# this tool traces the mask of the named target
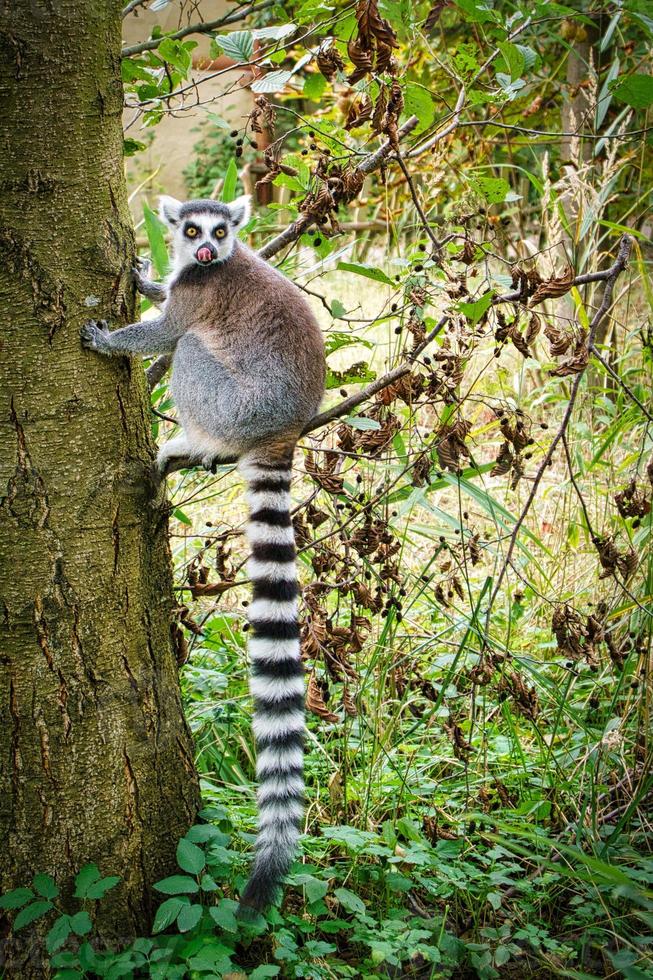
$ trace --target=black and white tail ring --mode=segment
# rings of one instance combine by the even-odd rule
[[[250,554],[248,569],[253,588],[253,597],[248,610],[251,629],[249,644],[251,667],[250,687],[254,702],[254,730],[257,746],[258,809],[259,820],[254,861],[250,877],[241,899],[243,906],[262,910],[274,900],[294,857],[303,817],[304,682],[300,651],[298,615],[298,591],[294,538],[290,509],[290,462],[274,463],[249,456],[238,465],[248,485],[247,495],[250,511],[247,532]]]

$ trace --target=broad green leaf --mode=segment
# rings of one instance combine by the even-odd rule
[[[17,915],[13,923],[13,931],[15,932],[43,916],[54,907],[50,901],[43,900],[34,902],[22,909]]]
[[[218,36],[216,39],[224,54],[238,62],[248,62],[251,58],[253,54],[254,40],[252,33],[248,31],[237,31],[229,34]]]
[[[278,976],[281,968],[277,965],[271,964],[264,964],[255,968],[249,975],[250,980],[266,980],[266,978]]]
[[[71,931],[70,919],[68,915],[63,915],[56,919],[52,927],[47,934],[45,942],[48,953],[54,953],[65,943]]]
[[[612,90],[614,97],[632,107],[643,109],[648,108],[653,102],[653,76],[641,74],[634,74],[617,83]]]
[[[226,170],[223,183],[221,198],[224,203],[228,203],[235,200],[238,180],[238,169],[234,158],[231,158]]]
[[[216,906],[209,909],[209,913],[219,927],[229,932],[236,933],[238,930],[238,924],[236,918],[236,913],[238,909],[238,903],[229,899],[222,899]]]
[[[283,90],[288,82],[292,77],[292,72],[284,69],[270,72],[252,83],[251,90],[257,93],[274,93]]]
[[[79,898],[85,898],[90,885],[100,879],[101,875],[97,866],[93,863],[84,866],[78,873],[75,879],[75,886],[74,897]]]
[[[184,894],[196,894],[199,890],[199,885],[194,879],[186,875],[173,875],[158,882],[153,886],[156,890],[165,894],[175,895]]]
[[[317,102],[320,100],[327,86],[327,80],[321,73],[315,72],[306,76],[304,81],[303,94],[306,99]]]
[[[225,838],[226,836],[220,829],[211,824],[199,824],[194,826],[186,833],[185,838],[195,843],[205,843],[216,838]]]
[[[12,890],[6,893],[0,897],[0,909],[17,909],[22,907],[34,897],[34,892],[28,888],[23,887]]]
[[[331,315],[335,318],[339,318],[346,314],[346,309],[340,300],[335,299],[331,302],[330,309]]]
[[[134,156],[138,152],[142,151],[146,148],[146,144],[131,138],[125,138],[123,141],[123,155],[126,157]]]
[[[490,307],[492,303],[492,299],[494,295],[494,290],[490,290],[474,302],[458,302],[457,309],[461,312],[475,325],[478,323]]]
[[[92,928],[92,922],[88,913],[84,910],[83,910],[70,917],[70,926],[75,933],[80,936],[86,935]]]
[[[294,876],[294,882],[299,885],[303,886],[309,903],[315,902],[322,898],[326,895],[328,888],[328,883],[309,874],[299,874]]]
[[[32,885],[38,894],[45,898],[50,899],[56,898],[59,894],[59,889],[51,876],[46,874],[37,874],[33,879]]]
[[[195,927],[199,922],[202,916],[203,908],[201,904],[194,904],[190,905],[185,905],[180,911],[177,918],[177,926],[182,933],[189,931]]]
[[[198,874],[204,869],[206,861],[204,851],[195,844],[185,839],[181,839],[177,847],[176,854],[178,864],[183,870],[193,874]]]
[[[171,898],[162,903],[156,913],[152,928],[152,932],[155,934],[162,931],[171,925],[176,919],[181,909],[187,906],[187,903],[177,898]]]
[[[427,128],[432,124],[435,113],[435,107],[430,93],[424,88],[410,81],[404,88],[404,110],[408,116],[415,115],[420,122],[415,131],[418,132]]]
[[[396,285],[394,281],[386,275],[383,271],[376,267],[361,263],[340,261],[337,265],[338,269],[354,273],[372,280],[392,286]]]
[[[103,898],[106,893],[118,884],[121,880],[119,876],[107,876],[98,881],[91,884],[88,889],[86,896],[88,899],[97,900]]]
[[[184,78],[187,77],[192,64],[191,47],[186,45],[180,41],[169,38],[165,38],[159,43],[158,50],[159,55],[167,62],[177,69]]]
[[[490,204],[503,203],[510,190],[510,184],[503,178],[480,177],[476,176],[470,179],[471,186]]]
[[[513,81],[521,77],[525,67],[525,60],[524,55],[518,46],[508,41],[498,42],[497,45],[510,72],[511,78]]]
[[[289,36],[297,30],[297,26],[293,23],[287,23],[279,25],[260,28],[256,28],[251,32],[254,38],[260,40],[280,40]]]
[[[377,430],[381,427],[378,420],[362,416],[350,416],[343,418],[345,423],[358,430],[366,431]]]
[[[334,891],[335,896],[343,907],[348,911],[354,914],[361,914],[366,912],[366,906],[362,899],[354,893],[345,888],[339,888]]]
[[[165,276],[168,270],[168,256],[167,249],[164,238],[165,226],[154,212],[148,206],[144,201],[143,206],[143,212],[145,227],[154,266],[158,275],[161,277]]]

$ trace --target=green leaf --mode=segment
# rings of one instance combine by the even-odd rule
[[[498,20],[498,14],[489,8],[487,3],[482,0],[456,0],[456,5],[465,15],[462,21],[472,23],[484,23]]]
[[[221,197],[224,203],[228,203],[235,200],[238,180],[238,170],[234,158],[230,158],[224,178]]]
[[[196,894],[199,890],[199,885],[194,879],[186,875],[175,875],[166,878],[158,882],[153,886],[156,890],[165,894],[175,895],[184,894]]]
[[[494,290],[490,290],[474,302],[458,302],[457,309],[461,312],[475,325],[480,321],[491,305],[494,294]]]
[[[210,915],[219,927],[229,932],[238,933],[238,924],[236,918],[236,914],[238,907],[238,903],[229,899],[222,899],[217,906],[209,908]]]
[[[340,261],[337,265],[338,269],[354,273],[372,280],[392,286],[396,285],[394,281],[387,276],[383,271],[377,268],[366,264]]]
[[[201,904],[194,904],[190,905],[184,905],[180,911],[177,918],[177,926],[182,933],[189,931],[195,927],[199,922],[202,916],[203,908]]]
[[[74,897],[79,898],[86,898],[89,886],[101,878],[99,868],[94,863],[83,866],[78,873],[75,879],[75,886]]]
[[[306,76],[303,88],[303,96],[310,101],[319,102],[327,86],[327,80],[321,73],[315,72]]]
[[[30,888],[23,887],[12,890],[0,897],[0,909],[17,909],[22,907],[34,897],[34,893]]]
[[[47,934],[45,942],[47,951],[51,954],[59,949],[64,944],[71,932],[70,919],[68,915],[62,915],[56,919],[52,927]]]
[[[119,876],[107,876],[99,881],[95,882],[89,886],[86,897],[89,899],[95,900],[103,898],[107,892],[118,884],[121,880]]]
[[[34,888],[39,894],[45,898],[50,899],[56,898],[59,894],[59,889],[55,883],[54,879],[50,875],[44,874],[37,874],[33,879],[32,883]]]
[[[405,86],[404,93],[404,110],[409,115],[415,115],[419,121],[419,125],[416,128],[415,133],[427,128],[432,124],[435,113],[435,107],[430,93],[420,85],[410,82]]]
[[[522,50],[514,44],[508,41],[498,42],[497,45],[510,72],[512,82],[513,81],[520,78],[525,67],[525,58]]]
[[[194,843],[206,843],[216,838],[220,838],[223,840],[227,837],[220,829],[211,824],[199,824],[190,828],[185,837],[186,840],[190,840]]]
[[[653,104],[653,77],[649,75],[639,74],[635,74],[617,83],[612,90],[614,97],[632,107],[644,109]]]
[[[333,318],[339,318],[346,314],[346,309],[340,300],[334,299],[331,303],[330,307],[330,311]]]
[[[251,86],[252,91],[258,93],[274,93],[283,90],[290,79],[293,73],[284,69],[267,73],[267,74],[253,82]]]
[[[289,23],[273,26],[259,28],[255,28],[252,32],[253,37],[258,40],[281,40],[291,35],[297,30],[297,26],[293,23]]]
[[[253,972],[249,974],[250,980],[265,980],[265,978],[278,976],[281,968],[277,965],[269,964],[263,964],[263,965],[256,967]]]
[[[123,141],[123,155],[126,157],[130,157],[143,150],[146,148],[146,144],[131,138],[125,138]]]
[[[169,927],[176,919],[181,909],[187,906],[187,903],[177,898],[172,898],[165,901],[157,910],[152,928],[153,933],[158,933]]]
[[[179,508],[173,508],[173,516],[182,523],[188,526],[192,526],[192,520]]]
[[[503,203],[510,190],[510,186],[506,180],[502,178],[480,177],[474,177],[469,180],[472,187],[491,204],[499,203]]]
[[[354,893],[345,888],[337,888],[334,893],[341,905],[348,911],[354,914],[363,914],[366,910],[365,904],[361,898]]]
[[[304,886],[306,895],[308,902],[312,904],[325,896],[328,889],[328,883],[319,879],[312,875],[302,873],[294,876],[294,883]]]
[[[70,925],[73,931],[79,936],[85,935],[92,930],[92,922],[88,913],[84,910],[77,913],[70,918]]]
[[[13,923],[13,931],[15,932],[43,916],[54,907],[51,902],[43,900],[34,902],[21,910],[17,915]]]
[[[225,35],[221,35],[216,39],[225,55],[233,59],[237,62],[249,62],[253,54],[254,40],[252,33],[248,31],[237,31]]]
[[[343,421],[355,429],[365,431],[379,430],[381,426],[377,420],[363,416],[348,416]]]
[[[159,276],[164,277],[168,270],[168,255],[164,237],[165,226],[154,212],[150,208],[144,201],[143,206],[143,212],[145,227],[154,266]]]
[[[180,41],[167,37],[158,44],[158,53],[163,59],[177,69],[184,78],[187,78],[192,62],[191,49]]]
[[[185,839],[181,839],[177,847],[176,854],[177,861],[180,867],[183,870],[193,874],[198,874],[204,869],[206,862],[205,854],[202,849],[195,844]]]

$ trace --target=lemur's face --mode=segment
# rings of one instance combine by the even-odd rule
[[[250,200],[247,194],[228,204],[210,200],[198,200],[182,203],[164,195],[160,200],[160,217],[173,231],[174,266],[177,271],[192,265],[207,266],[225,261],[232,254],[238,230],[249,221],[250,209]]]

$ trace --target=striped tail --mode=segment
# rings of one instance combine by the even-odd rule
[[[304,676],[301,662],[297,603],[298,591],[293,530],[290,512],[291,453],[278,463],[261,454],[253,454],[242,460],[239,467],[248,484],[247,494],[250,511],[247,533],[250,550],[248,569],[253,588],[253,598],[248,610],[252,632],[249,644],[251,667],[250,687],[254,702],[253,726],[257,744],[258,809],[259,817],[255,856],[249,880],[241,898],[241,906],[262,910],[274,901],[295,855],[303,814]]]

